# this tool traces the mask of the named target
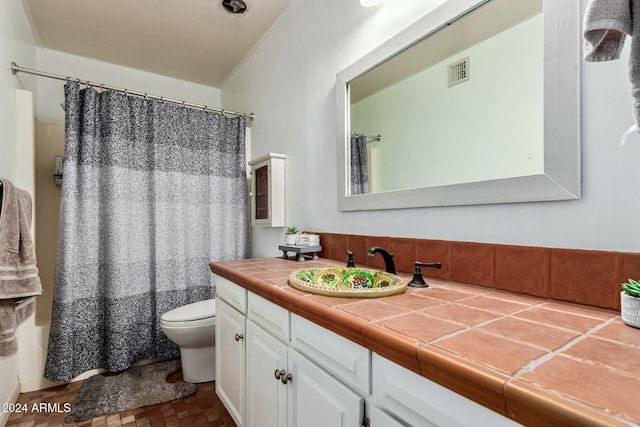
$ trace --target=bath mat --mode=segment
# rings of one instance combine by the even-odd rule
[[[147,365],[130,368],[122,372],[96,375],[87,379],[80,389],[69,413],[64,420],[68,423],[79,422],[142,407],[166,402],[187,397],[196,392],[196,385],[182,382],[176,383],[166,383],[167,376],[181,369],[180,360],[171,360]]]

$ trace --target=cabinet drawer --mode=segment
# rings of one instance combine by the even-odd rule
[[[288,311],[281,307],[249,291],[248,296],[248,317],[270,333],[286,342],[290,341],[290,315]]]
[[[324,328],[297,315],[291,313],[291,340],[294,347],[347,384],[363,394],[369,394],[371,389],[370,377],[371,379],[371,354],[369,350]]]
[[[511,420],[480,405],[411,371],[373,353],[373,375],[374,405],[392,414],[397,418],[412,426],[497,426],[515,426],[519,425]]]
[[[217,297],[220,298],[226,302],[231,306],[242,313],[246,313],[247,309],[247,291],[242,287],[221,276],[215,275],[215,281]]]

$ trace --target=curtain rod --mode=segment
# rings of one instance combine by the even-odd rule
[[[103,84],[94,83],[89,81],[83,81],[77,78],[67,77],[50,73],[39,71],[18,66],[15,62],[11,62],[11,71],[14,75],[20,72],[48,78],[67,81],[69,80],[73,80],[90,87],[112,90],[124,93],[127,95],[133,95],[147,99],[150,98],[170,103],[177,104],[188,107],[218,112],[223,114],[227,114],[237,116],[243,116],[250,120],[254,119],[254,113],[246,113],[227,110],[191,103],[184,101],[175,100],[163,97],[111,86]]]
[[[353,133],[350,135],[355,136],[359,136],[361,135],[367,138],[368,139],[372,139],[377,141],[381,141],[382,139],[382,135],[378,134],[379,135],[368,135],[361,133]]]

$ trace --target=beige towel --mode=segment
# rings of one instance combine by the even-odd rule
[[[636,124],[640,125],[640,24],[638,20],[640,16],[640,0],[590,0],[585,13],[583,30],[584,44],[584,57],[586,61],[594,62],[615,60],[619,58],[627,35],[631,37],[631,42],[629,62],[629,76],[631,84],[631,92],[634,104],[633,109]]]
[[[33,241],[31,235],[32,207],[30,193],[17,188],[7,179],[0,179],[2,198],[0,205],[0,358],[10,357],[18,350],[15,337],[16,328],[33,313],[34,298],[24,298],[41,294],[42,289],[37,267]]]
[[[18,327],[32,315],[35,309],[35,297],[31,297],[20,300],[0,300],[0,359],[6,358],[14,355],[17,351],[17,342],[15,334]]]
[[[3,185],[2,198],[2,209],[0,213],[0,299],[18,298],[42,294],[42,289],[37,267],[34,246],[31,234],[31,224],[32,218],[31,197],[28,192],[17,188],[7,179],[0,179]]]

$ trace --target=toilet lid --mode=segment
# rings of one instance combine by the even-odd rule
[[[161,320],[171,322],[184,322],[208,318],[215,316],[215,299],[206,300],[185,305],[169,311],[162,315]]]

